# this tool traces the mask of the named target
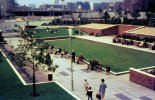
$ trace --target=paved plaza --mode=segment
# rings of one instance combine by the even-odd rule
[[[79,64],[73,63],[73,69],[74,87],[74,91],[71,90],[71,70],[70,72],[71,64],[71,60],[67,57],[61,58],[60,55],[53,55],[54,54],[51,55],[54,60],[54,63],[58,65],[59,65],[59,67],[54,74],[54,81],[58,81],[59,82],[65,87],[71,91],[80,98],[82,99],[80,100],[87,100],[86,92],[83,85],[84,85],[84,79],[87,79],[89,83],[92,88],[93,92],[93,96],[94,100],[97,100],[95,95],[98,93],[99,86],[101,82],[101,79],[104,78],[107,85],[108,86],[106,91],[105,98],[107,100],[155,100],[155,91],[151,90],[139,85],[129,81],[129,74],[126,74],[117,76],[110,74],[112,75],[105,75],[107,74],[103,71],[104,72],[88,71],[86,70],[87,66],[86,64]],[[81,36],[77,38],[83,38],[91,40],[98,41],[110,44],[121,46],[123,46],[135,49],[142,50],[148,52],[154,52],[155,54],[155,51],[150,50],[147,48],[140,48],[133,46],[129,46],[118,44],[113,44],[112,41],[110,41],[112,37],[99,37],[85,36]],[[47,76],[47,72],[39,71],[37,71],[37,73],[36,78],[38,82],[41,82],[48,81]],[[9,44],[14,45],[14,48],[16,48],[18,43],[18,39],[16,38],[7,38],[7,40],[6,40]],[[28,69],[26,70],[30,70],[32,69]]]

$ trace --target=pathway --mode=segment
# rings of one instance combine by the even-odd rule
[[[119,75],[121,76],[110,75],[106,75],[106,73],[104,72],[88,71],[84,70],[88,67],[84,64],[80,64],[78,65],[74,63],[73,64],[74,73],[73,71],[74,79],[74,91],[72,91],[72,92],[83,100],[87,100],[86,92],[83,85],[84,83],[84,79],[87,79],[90,84],[91,87],[92,85],[93,92],[93,96],[94,100],[97,100],[95,96],[98,91],[99,83],[100,85],[100,81],[103,77],[105,80],[106,85],[107,83],[108,88],[107,88],[105,96],[106,100],[155,100],[155,91],[153,91],[142,86],[141,86],[129,81],[129,74]],[[71,64],[70,59],[66,58],[61,58],[60,55],[51,55],[54,60],[54,63],[59,65],[59,67],[54,74],[54,80],[58,81],[59,82],[65,87],[71,91],[71,70],[70,72]],[[38,81],[43,81],[47,80],[46,76],[41,78],[39,75],[36,75],[37,78],[41,80]],[[14,42],[18,40],[16,39],[10,41],[13,41],[12,45],[16,45],[15,47],[17,46],[18,42]],[[91,37],[92,40],[98,40],[100,41],[104,39],[102,38],[97,38]],[[82,36],[81,38],[89,38],[86,35],[86,37]],[[47,73],[43,72],[42,75],[47,75]],[[109,39],[105,40],[110,44],[110,43]],[[137,47],[133,48],[136,49]],[[124,45],[123,45],[121,46],[126,46]]]

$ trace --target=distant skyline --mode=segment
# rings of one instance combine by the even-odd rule
[[[19,3],[21,5],[27,5],[32,4],[36,4],[37,6],[43,4],[54,4],[55,0],[16,0],[18,4]],[[65,3],[70,2],[83,1],[83,2],[86,1],[93,3],[96,2],[94,3],[107,2],[111,2],[122,1],[124,0],[65,0]],[[61,0],[60,0],[60,4],[61,2]]]

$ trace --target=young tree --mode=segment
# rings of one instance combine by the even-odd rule
[[[50,71],[55,72],[56,68],[58,68],[58,66],[57,65],[53,65],[53,60],[51,60],[51,58],[48,52],[47,53],[47,49],[48,49],[50,45],[49,44],[42,41],[41,42],[35,39],[31,38],[32,39],[27,39],[26,38],[27,42],[25,42],[22,40],[20,40],[20,44],[19,44],[17,49],[16,50],[18,57],[18,58],[22,59],[23,62],[27,62],[27,61],[31,63],[33,63],[36,68],[42,68],[41,65],[46,65],[47,67],[51,67],[53,68],[47,71]],[[47,69],[42,69],[45,70]],[[20,59],[19,61],[21,61]]]
[[[104,13],[104,18],[106,22],[110,17],[109,13],[106,11]]]

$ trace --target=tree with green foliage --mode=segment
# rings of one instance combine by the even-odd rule
[[[47,43],[46,43],[42,40],[34,39],[33,37],[29,37],[27,34],[23,33],[24,36],[25,34],[24,42],[23,40],[19,40],[20,44],[19,44],[17,49],[16,49],[19,60],[20,61],[25,61],[27,60],[31,62],[31,63],[33,62],[32,59],[35,59],[35,63],[36,61],[35,65],[42,64],[49,66],[49,64],[53,64],[54,63],[49,63],[49,61],[52,62],[52,61],[45,59],[50,57],[49,56],[50,55],[48,54],[47,53],[47,49],[48,49],[50,45]],[[48,60],[48,64],[47,62]],[[49,55],[47,56],[49,57],[46,56]]]
[[[151,14],[153,13],[148,11],[146,12],[145,13],[145,14],[147,18],[148,22],[149,21],[153,14]]]
[[[57,67],[58,69],[58,65],[53,65],[53,60],[51,58],[50,54],[48,52],[45,58],[45,62],[47,66],[48,65],[49,66],[48,70],[52,72],[55,72],[56,70]]]
[[[103,17],[103,13],[102,8],[99,8],[98,10],[98,14],[99,14],[102,19]]]
[[[138,10],[136,10],[132,12],[131,15],[134,19],[136,19],[141,16]]]
[[[110,17],[109,13],[106,11],[104,13],[104,18],[106,22]]]
[[[127,17],[123,17],[123,24],[129,24],[129,19]]]
[[[102,8],[99,8],[98,11],[99,17],[100,15],[101,21],[99,22],[102,22],[103,17],[104,19],[103,12]]]

